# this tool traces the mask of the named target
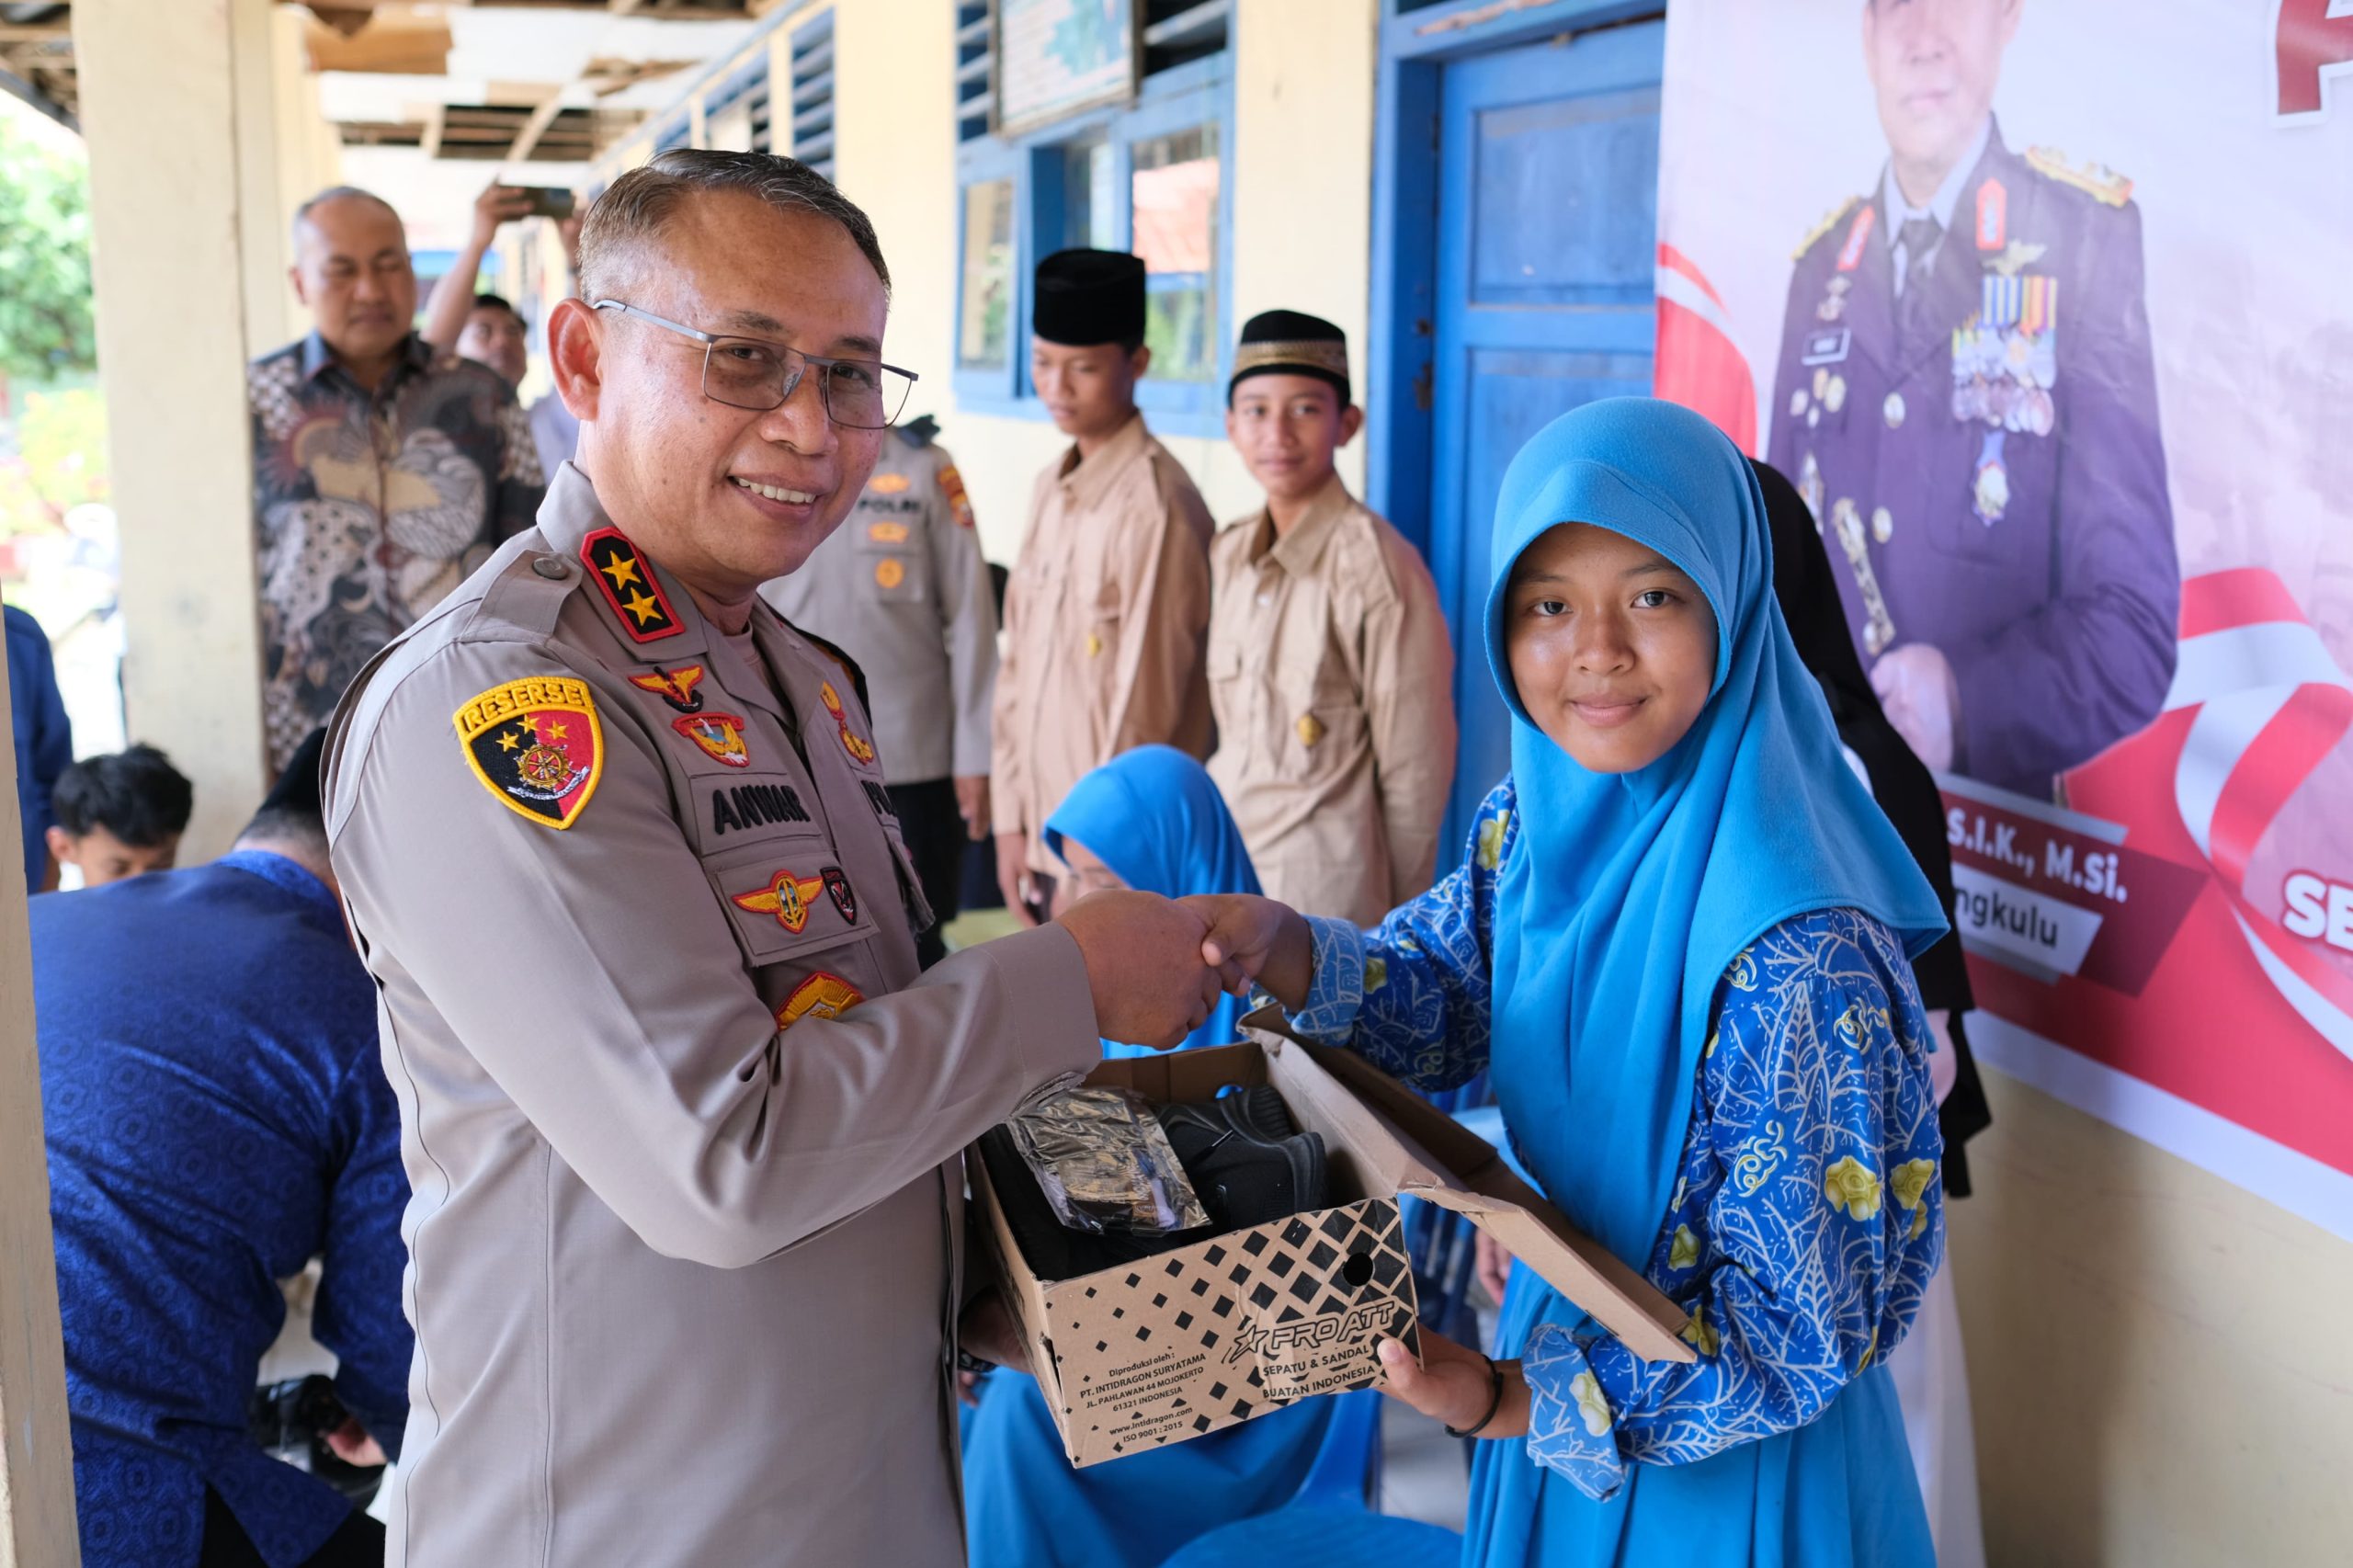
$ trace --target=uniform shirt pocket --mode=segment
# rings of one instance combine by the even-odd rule
[[[819,954],[869,939],[875,931],[872,900],[878,897],[897,907],[898,889],[859,887],[849,879],[822,832],[775,837],[699,857],[748,965],[756,969],[780,962],[807,962]]]
[[[855,550],[860,580],[873,598],[885,603],[926,603],[929,596],[927,555],[910,518],[860,517],[856,522]]]

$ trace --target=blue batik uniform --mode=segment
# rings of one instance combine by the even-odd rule
[[[970,1422],[965,1463],[967,1522],[972,1568],[1154,1568],[1187,1541],[1220,1526],[1281,1507],[1298,1493],[1330,1420],[1330,1400],[1319,1398],[1180,1444],[1073,1470],[1034,1379],[1000,1370],[983,1381],[981,1404]],[[1066,838],[1081,843],[1129,886],[1169,897],[1260,891],[1250,858],[1217,788],[1199,761],[1171,747],[1154,745],[1129,751],[1082,778],[1045,825],[1046,841],[1058,856]],[[1237,1004],[1227,997],[1186,1046],[1222,1044],[1238,1038]],[[1108,1054],[1158,1054],[1106,1040]]]
[[[29,613],[13,606],[0,607],[0,617],[5,619],[6,644],[27,892],[39,892],[49,861],[44,832],[54,823],[51,798],[56,780],[74,760],[71,729],[55,674],[52,652],[42,628]]]
[[[1900,1340],[1941,1251],[1938,1136],[1926,1061],[1929,1039],[1907,962],[1946,930],[1940,907],[1906,848],[1844,761],[1825,700],[1798,655],[1775,601],[1764,502],[1745,457],[1699,415],[1652,399],[1591,403],[1549,425],[1511,462],[1497,504],[1485,624],[1490,668],[1512,714],[1512,775],[1479,812],[1469,865],[1370,935],[1316,922],[1313,991],[1292,1025],[1435,1089],[1489,1071],[1517,1157],[1569,1219],[1686,1309],[1692,1363],[1643,1363],[1559,1293],[1516,1267],[1499,1330],[1499,1353],[1522,1358],[1531,1400],[1529,1437],[1479,1445],[1465,1560],[1475,1564],[1776,1564],[1909,1568],[1933,1561],[1925,1516],[1881,1357]],[[1685,574],[1713,610],[1714,656],[1709,699],[1685,733],[1645,767],[1617,774],[1588,771],[1546,735],[1521,699],[1509,664],[1512,570],[1536,540],[1571,522],[1604,528],[1649,548]]]
[[[339,1359],[336,1392],[389,1454],[400,1450],[413,1337],[402,1311],[404,1177],[397,1106],[380,1062],[374,992],[325,885],[278,854],[240,850],[210,864],[32,900],[29,914],[36,1015],[83,1559],[88,1568],[175,1568],[198,1562],[207,1487],[216,1492],[271,1568],[301,1563],[351,1516],[349,1504],[329,1486],[266,1454],[246,1434],[256,1369],[285,1319],[278,1281],[324,1256],[312,1331]]]
[[[1643,1272],[1688,1314],[1696,1363],[1644,1362],[1594,1326],[1528,1269],[1515,1267],[1498,1337],[1505,1353],[1522,1354],[1532,1403],[1526,1457],[1553,1472],[1540,1479],[1503,1442],[1480,1446],[1473,1505],[1494,1521],[1474,1562],[1652,1562],[1611,1551],[1637,1508],[1674,1530],[1688,1487],[1714,1485],[1717,1471],[1782,1466],[1768,1483],[1786,1487],[1789,1461],[1803,1449],[1860,1453],[1895,1480],[1911,1472],[1900,1416],[1881,1361],[1902,1337],[1941,1254],[1940,1143],[1925,1062],[1930,1038],[1901,948],[1884,925],[1848,909],[1804,914],[1780,925],[1739,956],[1718,988],[1711,1050],[1703,1054],[1676,1186]],[[1370,933],[1316,917],[1314,990],[1290,1024],[1302,1036],[1345,1046],[1425,1090],[1455,1086],[1487,1067],[1495,884],[1500,865],[1520,846],[1515,791],[1507,779],[1480,806],[1467,865]],[[1737,1534],[1705,1541],[1688,1536],[1662,1562],[1775,1562],[1764,1544]],[[1547,1495],[1540,1553],[1513,1544],[1537,1529],[1535,1498],[1566,1484],[1607,1506]],[[1833,1408],[1831,1428],[1796,1431]],[[1891,1531],[1868,1524],[1859,1539],[1885,1540]],[[1579,1550],[1554,1556],[1570,1531]]]

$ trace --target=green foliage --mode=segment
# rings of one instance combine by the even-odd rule
[[[33,140],[6,118],[0,118],[0,376],[40,381],[95,368],[86,167]]]

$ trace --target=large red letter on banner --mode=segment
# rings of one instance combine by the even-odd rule
[[[2314,113],[2323,108],[2321,70],[2327,65],[2353,63],[2353,16],[2327,17],[2330,0],[2280,0],[2275,37],[2278,80],[2278,112],[2282,115]]]

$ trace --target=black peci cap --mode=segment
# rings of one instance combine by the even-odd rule
[[[1142,260],[1129,253],[1072,248],[1049,256],[1037,266],[1032,316],[1033,335],[1051,343],[1071,347],[1141,342],[1145,333],[1145,268]]]
[[[1330,322],[1302,312],[1278,309],[1256,315],[1244,325],[1237,347],[1228,390],[1229,404],[1239,383],[1256,375],[1295,374],[1319,379],[1336,389],[1344,406],[1352,401],[1345,334]]]
[[[313,730],[295,751],[259,808],[264,812],[287,812],[309,818],[324,818],[322,767],[327,731],[322,727]]]

